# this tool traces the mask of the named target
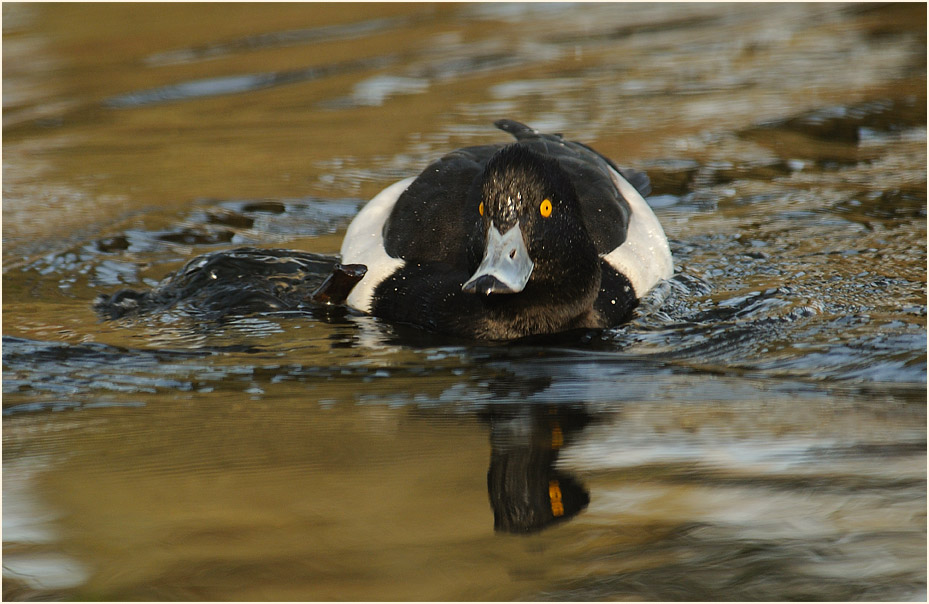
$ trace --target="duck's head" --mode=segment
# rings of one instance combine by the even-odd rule
[[[503,148],[490,159],[479,178],[480,195],[478,209],[483,225],[483,251],[472,255],[480,258],[477,268],[461,288],[465,292],[497,299],[512,297],[540,296],[539,303],[548,303],[554,300],[588,296],[599,287],[599,261],[595,245],[584,224],[576,190],[568,176],[555,159],[536,153],[524,145],[514,144]]]

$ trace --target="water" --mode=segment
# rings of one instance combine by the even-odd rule
[[[3,543],[5,599],[374,599],[925,600],[926,580],[926,10],[924,5],[276,5],[7,5],[3,6]],[[490,123],[505,116],[591,144],[620,164],[648,171],[655,191],[650,200],[670,239],[678,271],[625,326],[518,345],[480,345],[441,338],[336,309],[207,319],[183,305],[123,321],[102,321],[90,307],[97,294],[151,287],[197,254],[243,246],[290,248],[332,256],[359,204],[393,181],[413,174],[450,148],[506,140]]]

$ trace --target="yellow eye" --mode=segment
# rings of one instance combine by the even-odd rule
[[[539,210],[541,215],[546,218],[550,216],[553,209],[551,201],[548,199],[544,199],[541,204]]]
[[[483,202],[481,202],[478,209],[481,216],[483,216],[484,212],[484,206]]]

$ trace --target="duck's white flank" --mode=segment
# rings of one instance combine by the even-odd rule
[[[641,297],[662,280],[673,277],[673,261],[666,236],[657,218],[641,194],[622,176],[614,170],[610,169],[611,176],[619,191],[629,204],[631,213],[625,242],[603,257],[611,266],[630,280],[637,298]]]
[[[383,234],[383,228],[397,200],[416,178],[409,177],[385,188],[365,205],[349,225],[341,247],[342,263],[347,264],[365,264],[368,270],[364,277],[352,290],[346,300],[348,306],[370,314],[374,289],[385,279],[403,266],[405,262],[401,259],[388,255],[385,249]]]

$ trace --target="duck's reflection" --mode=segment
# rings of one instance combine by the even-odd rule
[[[555,468],[560,452],[590,421],[590,416],[580,407],[521,405],[499,405],[491,408],[486,415],[491,427],[491,458],[487,477],[489,498],[494,512],[494,527],[497,532],[520,533],[532,533],[576,516],[589,504],[589,492],[576,478]]]

